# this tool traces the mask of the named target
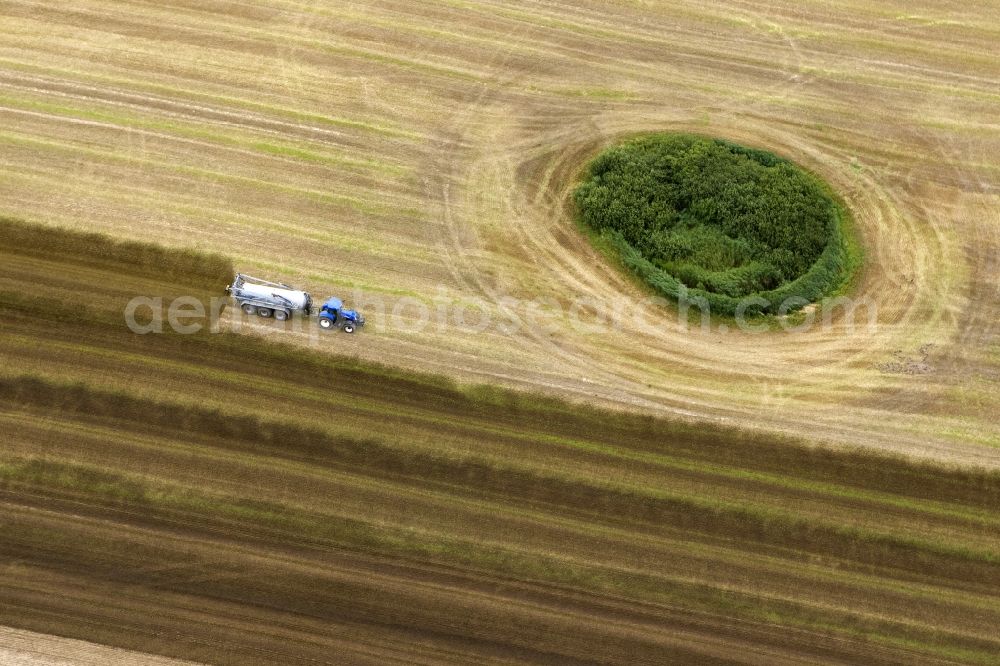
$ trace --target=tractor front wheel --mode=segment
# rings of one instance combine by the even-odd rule
[[[353,333],[355,329],[353,324],[348,323],[344,325],[343,329],[345,333]]]

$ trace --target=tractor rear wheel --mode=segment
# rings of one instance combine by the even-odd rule
[[[257,315],[263,318],[268,318],[272,316],[273,312],[270,308],[257,308]]]
[[[320,318],[319,323],[320,327],[324,329],[329,329],[333,327],[333,322],[326,318]]]

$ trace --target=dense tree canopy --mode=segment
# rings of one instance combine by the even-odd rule
[[[732,313],[742,298],[757,296],[749,311],[775,312],[789,296],[811,302],[840,285],[845,277],[846,249],[841,237],[839,207],[815,178],[776,155],[714,139],[678,134],[654,134],[608,149],[594,160],[574,196],[583,221],[615,242],[627,264],[656,288],[674,298],[685,286],[694,297],[701,296],[724,312]]]

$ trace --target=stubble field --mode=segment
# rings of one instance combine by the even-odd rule
[[[767,433],[780,432],[837,448],[861,446],[948,464],[999,465],[1000,269],[1000,106],[1000,9],[994,4],[539,2],[83,2],[0,2],[0,216],[221,253],[240,270],[343,297],[370,317],[362,334],[321,337],[251,322],[252,331],[291,342],[308,360],[228,336],[134,336],[123,327],[120,310],[131,295],[222,295],[223,284],[78,255],[72,242],[53,255],[0,238],[3,555],[1,624],[195,661],[611,661],[742,661],[988,662],[996,650],[996,475],[802,450]],[[866,262],[850,295],[877,311],[876,327],[838,315],[796,334],[743,332],[721,318],[705,330],[648,301],[649,293],[597,250],[574,223],[569,196],[586,161],[619,138],[655,129],[715,135],[786,156],[834,185],[853,217]],[[329,358],[344,374],[309,355],[315,350],[582,401],[606,408],[689,420],[686,425],[568,407]],[[218,425],[265,413],[260,430]],[[469,320],[438,322],[436,313],[462,306]],[[485,312],[494,325],[477,331],[475,311]],[[604,311],[620,312],[611,326],[595,325]],[[421,304],[434,321],[420,327]]]
[[[0,192],[6,213],[37,221],[217,250],[235,258],[238,268],[347,297],[374,311],[373,334],[337,343],[337,350],[475,380],[518,385],[630,408],[696,416],[946,459],[994,465],[997,461],[998,295],[998,62],[989,54],[998,36],[996,6],[845,3],[770,4],[461,2],[295,3],[5,2],[0,51]],[[817,173],[837,188],[852,212],[868,256],[854,296],[876,304],[879,325],[872,331],[860,306],[855,327],[815,325],[798,335],[683,330],[674,310],[642,306],[648,295],[595,252],[572,223],[567,194],[586,159],[625,134],[660,129],[699,131],[774,150]],[[419,307],[406,298],[436,306],[472,302],[495,318],[524,322],[517,337],[449,322],[418,328]],[[585,324],[616,306],[628,313],[615,328],[575,326],[569,314],[574,301]]]

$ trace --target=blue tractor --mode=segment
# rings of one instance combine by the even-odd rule
[[[345,333],[353,333],[357,327],[364,326],[365,320],[363,316],[355,310],[344,309],[341,299],[332,296],[321,306],[319,314],[319,324],[322,329],[329,330],[336,328],[342,328]]]

